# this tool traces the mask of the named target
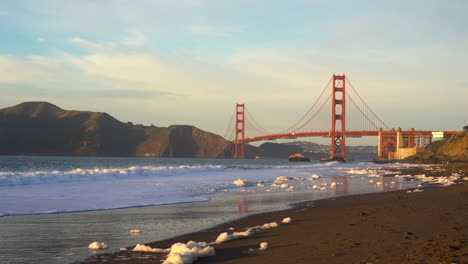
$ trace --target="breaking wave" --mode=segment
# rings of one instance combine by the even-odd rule
[[[183,175],[193,173],[205,173],[214,172],[227,169],[222,165],[210,165],[198,166],[181,165],[179,166],[133,166],[125,168],[103,168],[85,169],[77,168],[72,170],[64,171],[57,170],[47,171],[5,172],[0,172],[0,186],[38,185],[41,184],[72,183],[94,181],[104,181],[129,178],[134,178],[151,177],[149,178],[166,177],[176,175]]]

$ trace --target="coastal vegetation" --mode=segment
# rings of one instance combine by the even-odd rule
[[[425,147],[424,151],[416,154],[407,158],[406,161],[414,163],[436,163],[459,162],[468,162],[468,126],[464,126],[464,133],[459,135],[455,135],[449,138],[442,140],[433,142]]]

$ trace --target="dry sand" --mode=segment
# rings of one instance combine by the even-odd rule
[[[291,217],[293,222],[259,232],[249,237],[231,241],[215,246],[216,256],[198,259],[197,263],[328,263],[468,263],[468,186],[466,182],[446,187],[426,187],[423,192],[411,193],[400,191],[349,196],[299,204],[290,210],[254,215],[201,232],[180,236],[169,240],[147,244],[153,247],[167,248],[176,242],[186,242],[190,240],[212,242],[221,233],[226,231],[229,227],[235,227],[235,231],[242,231],[246,228],[274,221],[280,222],[285,217]],[[159,263],[165,254],[123,251],[113,254],[96,255],[83,263]],[[268,242],[269,248],[263,251],[249,251],[250,248],[258,248],[261,242]]]

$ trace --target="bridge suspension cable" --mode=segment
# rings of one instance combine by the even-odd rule
[[[308,122],[312,119],[307,120],[303,125],[298,128],[293,130],[294,126],[295,127],[303,121],[309,114],[320,100],[323,95],[328,88],[333,78],[334,77],[331,77],[319,96],[313,104],[308,110],[298,121],[288,128],[281,132],[279,133],[286,133],[292,131],[296,131],[301,128]]]
[[[273,134],[268,130],[266,129],[261,125],[260,124],[249,111],[247,107],[245,107],[246,112],[247,116],[246,121],[251,125],[258,131],[263,133],[264,134]],[[253,121],[250,121],[251,120]]]
[[[324,106],[329,102],[332,95],[331,93],[327,98],[321,105],[317,110],[304,124],[303,124],[292,132],[297,132],[308,124],[320,113],[322,113],[321,111]]]
[[[228,124],[228,126],[224,134],[224,138],[230,140],[231,140],[233,135],[235,131],[233,127],[234,125],[234,124],[235,110],[234,110],[231,116],[231,118]],[[227,136],[230,131],[231,133],[229,137],[227,137]]]
[[[354,93],[356,94],[359,99],[370,113],[388,130],[390,130],[390,127],[378,116],[375,113],[367,104],[362,98],[356,90],[350,81],[348,77],[347,80],[347,82],[351,88]],[[373,123],[376,128],[378,129],[379,127],[372,122],[370,123]],[[368,118],[367,115],[366,118]],[[352,98],[351,100],[353,101]],[[350,97],[351,99],[351,96]]]

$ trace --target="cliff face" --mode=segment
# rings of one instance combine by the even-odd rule
[[[64,110],[52,104],[45,102],[27,102],[8,108],[0,109],[0,155],[66,155],[89,156],[139,156],[172,157],[224,158],[231,156],[232,150],[231,144],[220,136],[207,132],[191,126],[150,127],[121,122],[106,113]]]
[[[434,163],[448,161],[460,161],[464,162],[468,161],[468,132],[464,132],[464,133],[460,135],[456,135],[450,138],[443,140],[434,142],[426,146],[423,152],[417,154],[412,156],[407,159],[410,163],[411,162]]]

